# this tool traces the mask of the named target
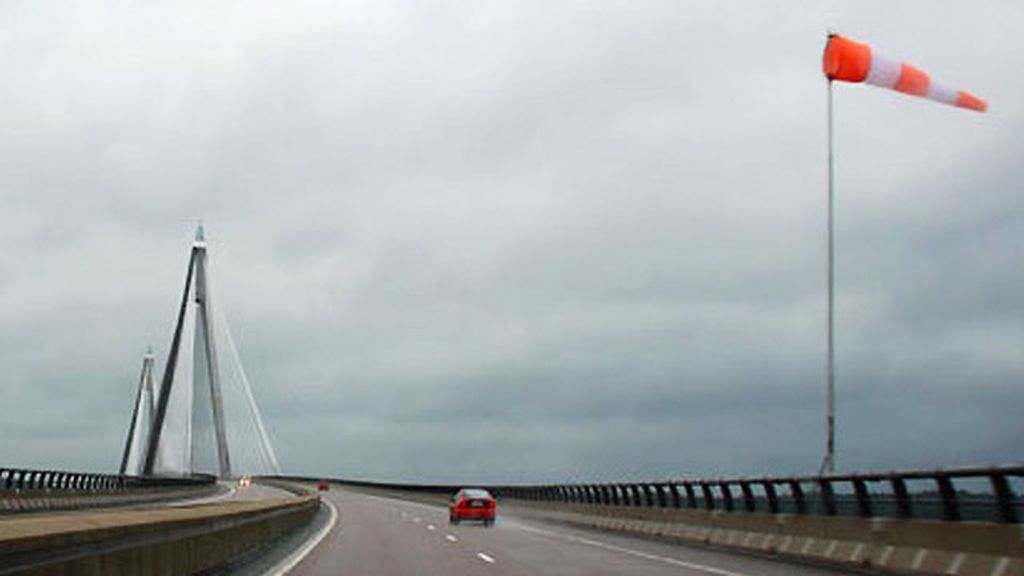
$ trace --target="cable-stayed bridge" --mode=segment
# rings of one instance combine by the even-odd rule
[[[449,497],[462,486],[283,476],[226,320],[212,296],[208,247],[201,226],[192,245],[171,343],[162,365],[151,350],[144,355],[118,474],[0,468],[0,574],[177,574],[238,572],[244,574],[518,574],[593,575],[625,574],[726,576],[843,574],[852,569],[871,573],[982,576],[1024,576],[1024,466],[785,477],[674,479],[645,482],[483,486],[498,498],[498,521],[493,527],[450,524]]]
[[[234,474],[278,474],[280,469],[225,317],[214,304],[210,287],[209,262],[204,232],[200,224],[191,249],[183,291],[173,337],[159,387],[154,385],[154,356],[150,350],[144,358],[134,407],[119,472],[146,476],[209,473],[228,479]]]

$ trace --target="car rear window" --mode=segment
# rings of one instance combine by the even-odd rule
[[[468,498],[485,499],[490,499],[491,495],[486,490],[478,489],[465,489],[464,492],[464,497],[470,499]]]

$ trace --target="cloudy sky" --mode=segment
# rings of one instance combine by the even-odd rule
[[[1024,194],[1024,77],[1013,72],[1024,51],[1024,3],[1006,2],[405,2],[332,0],[321,2],[5,2],[0,5],[0,366],[0,465],[113,471],[118,464],[142,355],[148,343],[166,358],[195,220],[206,223],[216,302],[228,317],[283,468],[291,472],[394,480],[527,481],[815,472],[824,446],[826,128],[821,52],[828,27],[867,42],[989,100],[990,113],[982,115],[859,85],[836,87],[838,172],[838,466],[843,471],[1021,462],[1024,394]]]

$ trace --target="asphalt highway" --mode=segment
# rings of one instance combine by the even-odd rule
[[[722,552],[525,520],[499,511],[498,521],[492,528],[474,524],[449,525],[447,508],[364,494],[336,488],[321,495],[337,522],[325,524],[322,539],[294,564],[287,573],[299,576],[326,575],[336,576],[467,575],[505,576],[516,575],[598,576],[602,575],[677,576],[818,576],[845,573],[821,568],[795,565],[774,560],[732,555]]]
[[[175,502],[170,506],[185,506],[199,504],[265,500],[291,497],[295,495],[285,490],[271,486],[255,483],[241,487],[237,481],[221,481],[222,490],[218,494]]]

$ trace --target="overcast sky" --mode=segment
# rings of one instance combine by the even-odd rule
[[[824,448],[826,129],[821,53],[829,26],[990,100],[985,116],[866,86],[837,86],[838,220],[837,362],[839,470],[869,470],[1015,462],[1024,460],[1024,266],[1024,77],[1016,72],[1024,49],[1024,4],[1017,2],[485,2],[204,2],[8,2],[0,10],[0,465],[113,471],[119,463],[142,354],[149,343],[166,359],[196,218],[206,223],[216,302],[228,318],[282,466],[288,472],[382,479],[465,482],[684,477],[817,471]]]

